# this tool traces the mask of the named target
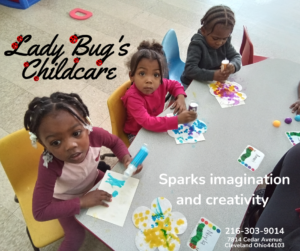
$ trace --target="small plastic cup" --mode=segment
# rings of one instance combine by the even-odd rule
[[[226,60],[222,60],[221,65],[222,63],[221,68],[222,73],[226,68],[229,63],[229,60],[225,59]]]

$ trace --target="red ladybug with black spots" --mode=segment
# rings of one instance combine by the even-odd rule
[[[29,67],[29,63],[27,62],[25,62],[24,65],[25,68]]]
[[[79,58],[75,58],[74,61],[74,63],[78,64],[76,63],[78,63],[80,59]]]
[[[70,37],[70,42],[74,44],[75,43],[77,43],[78,39],[77,35],[75,34],[71,36]]]
[[[100,59],[96,61],[96,64],[99,66],[101,66],[103,63],[101,59]]]
[[[11,43],[13,44],[11,45],[14,50],[16,50],[18,47],[18,43],[17,42],[13,42],[15,43]]]
[[[21,35],[17,37],[17,41],[19,42],[22,42],[23,40],[23,36]]]
[[[36,76],[34,77],[34,81],[38,81],[40,79],[38,78],[40,77]]]

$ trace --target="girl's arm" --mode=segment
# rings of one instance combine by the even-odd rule
[[[80,213],[80,198],[75,198],[70,200],[62,201],[53,201],[54,188],[56,180],[59,175],[55,170],[59,170],[58,166],[61,163],[54,161],[48,163],[48,169],[43,164],[43,160],[41,156],[39,165],[39,169],[38,176],[33,195],[33,214],[34,218],[38,221],[46,221],[66,217],[72,216]]]
[[[107,131],[101,128],[95,127],[93,127],[93,130],[90,135],[90,139],[91,145],[98,146],[104,146],[112,150],[112,151],[118,158],[121,161],[126,154],[129,154],[127,147],[121,139],[116,136],[111,134]]]
[[[201,44],[196,42],[197,41],[191,41],[188,48],[187,57],[186,63],[184,71],[184,75],[191,79],[194,79],[200,81],[212,81],[214,77],[214,74],[215,70],[209,70],[201,68],[200,69],[198,65],[202,58],[202,49]]]
[[[184,88],[178,81],[166,79],[163,79],[163,84],[166,86],[166,90],[170,93],[176,98],[176,101],[172,104],[171,109],[174,109],[174,114],[178,113],[179,115],[182,111],[186,110],[185,97],[187,96],[184,90]]]
[[[136,122],[144,128],[151,131],[158,132],[164,132],[168,130],[177,129],[178,127],[178,120],[177,116],[171,117],[160,117],[150,116],[145,107],[143,101],[135,97],[132,96],[128,98],[127,105],[127,109],[132,115],[135,118]]]

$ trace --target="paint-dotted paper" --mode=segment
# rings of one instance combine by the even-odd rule
[[[118,173],[110,171],[106,171],[104,176],[98,189],[106,191],[114,196],[111,202],[105,202],[110,206],[108,207],[100,206],[96,206],[88,209],[87,214],[94,217],[114,224],[122,227],[124,224],[126,218],[135,193],[138,186],[139,180],[134,178],[130,177],[125,181],[123,178],[123,174]]]
[[[262,152],[255,148],[249,145],[248,145],[238,159],[238,161],[241,165],[245,166],[248,170],[254,171],[258,168],[262,161],[265,155]]]
[[[206,251],[213,251],[214,248],[218,240],[221,233],[221,229],[216,225],[204,217],[201,217],[200,221],[199,221],[191,234],[189,239],[187,243],[189,250]]]
[[[299,143],[300,143],[300,131],[293,132],[291,131],[292,132],[287,132],[285,133],[288,139],[293,146]]]
[[[245,104],[244,100],[247,98],[246,94],[241,92],[242,88],[243,87],[239,84],[234,82],[226,81],[224,83],[218,82],[214,82],[208,85],[211,94],[216,97],[217,100],[222,108],[226,108]]]
[[[196,142],[205,140],[203,133],[207,132],[207,125],[202,121],[197,119],[197,120],[188,124],[180,124],[178,125],[178,129],[172,130],[168,130],[168,134],[175,139],[176,144],[192,143],[196,143]],[[172,114],[167,114],[168,117],[175,116]]]

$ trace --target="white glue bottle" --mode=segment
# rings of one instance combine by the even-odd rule
[[[128,166],[123,175],[123,179],[128,179],[128,177],[131,177],[133,173],[137,170],[137,168],[145,159],[148,155],[148,151],[149,152],[146,144],[144,144]]]

